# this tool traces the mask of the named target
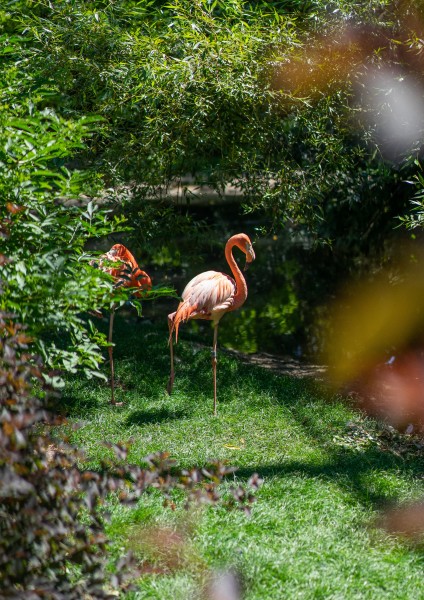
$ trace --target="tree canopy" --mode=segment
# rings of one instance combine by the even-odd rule
[[[191,197],[182,185],[182,200],[176,204],[167,197],[171,185],[189,175],[194,182],[206,183],[222,195],[229,184],[242,193],[242,209],[259,215],[263,231],[278,233],[288,227],[306,237],[309,245],[326,243],[339,269],[355,269],[363,256],[384,255],[384,241],[400,223],[413,228],[422,223],[422,177],[420,168],[421,120],[413,117],[423,99],[421,88],[421,15],[419,3],[376,1],[365,4],[354,2],[266,2],[190,0],[158,1],[105,1],[61,0],[55,2],[8,1],[0,13],[3,32],[0,38],[3,67],[0,82],[1,176],[5,287],[1,308],[15,311],[38,339],[51,366],[97,370],[99,333],[80,316],[82,312],[110,304],[111,280],[89,268],[86,242],[124,228],[152,262],[159,250],[177,254],[176,233],[188,240],[197,235],[198,224],[189,210]],[[64,328],[72,338],[72,350],[58,347],[49,335]],[[398,121],[400,130],[386,126]]]

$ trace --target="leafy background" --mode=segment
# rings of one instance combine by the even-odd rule
[[[14,310],[35,336],[48,366],[72,370],[81,365],[87,374],[97,372],[103,338],[80,314],[109,304],[112,282],[88,267],[88,248],[94,249],[92,241],[122,231],[135,253],[154,269],[173,268],[188,276],[190,261],[195,268],[207,255],[220,256],[221,240],[240,221],[257,240],[289,236],[293,243],[290,250],[277,244],[278,264],[266,264],[262,270],[269,273],[285,260],[299,262],[299,268],[280,271],[284,296],[273,291],[264,313],[281,320],[280,308],[294,292],[292,320],[279,337],[310,335],[311,309],[331,294],[339,280],[388,263],[395,252],[393,242],[421,224],[422,207],[419,130],[409,146],[389,156],[378,128],[378,112],[364,86],[364,76],[373,70],[396,69],[420,83],[420,6],[414,2],[302,3],[187,0],[172,2],[91,2],[61,0],[54,3],[23,1],[7,2],[0,14],[2,24],[1,51],[4,65],[1,76],[1,187],[5,240],[3,253],[11,260],[3,268],[8,284],[2,297],[2,308]],[[232,185],[243,194],[224,226],[216,209],[195,209],[196,195],[183,190],[187,174],[194,183],[207,184],[225,199],[225,186]],[[168,191],[180,181],[182,193],[178,202],[169,202]],[[67,332],[67,348],[60,348],[51,333]],[[306,283],[313,278],[318,282],[310,292]],[[256,290],[269,285],[270,274]]]
[[[396,274],[394,263],[399,246],[408,241],[409,260],[417,261],[423,218],[422,123],[418,121],[408,141],[391,143],[382,124],[395,107],[392,91],[413,88],[422,103],[422,4],[414,1],[373,0],[365,4],[349,0],[297,2],[228,0],[57,1],[5,0],[0,10],[0,112],[1,360],[2,396],[0,468],[8,486],[0,502],[3,532],[0,546],[3,576],[14,593],[25,585],[13,575],[26,573],[28,590],[42,584],[52,593],[58,580],[63,590],[88,591],[95,597],[107,597],[104,574],[106,539],[98,505],[115,485],[125,487],[129,474],[110,463],[101,467],[114,472],[81,471],[76,455],[60,449],[55,434],[38,435],[46,424],[44,408],[50,395],[43,386],[64,386],[64,372],[79,376],[66,393],[76,404],[105,390],[87,385],[86,378],[104,377],[102,348],[107,344],[104,328],[89,314],[131,300],[130,293],[114,288],[112,278],[89,265],[91,260],[115,241],[125,241],[157,284],[151,297],[161,300],[145,313],[162,319],[172,291],[205,263],[221,270],[223,241],[236,229],[246,230],[256,242],[258,260],[249,287],[249,303],[223,332],[221,342],[254,353],[271,340],[276,349],[319,348],[328,313],[325,303],[347,277],[372,279],[386,266],[390,282]],[[176,405],[150,408],[152,383],[141,379],[139,384],[150,391],[142,417],[173,419]],[[261,372],[270,387],[258,405],[290,395],[290,385]],[[364,460],[335,456],[341,480],[361,469]],[[79,538],[84,555],[82,566],[69,565],[70,531]],[[389,483],[379,482],[387,496],[402,463],[392,464],[378,444],[379,460],[390,469]],[[18,570],[8,545],[24,532],[27,545]],[[59,513],[62,538],[57,542],[57,525],[45,528],[45,502]],[[213,203],[206,203],[190,186],[207,186],[215,192]],[[162,394],[162,363],[155,370],[155,395]],[[237,444],[247,436],[239,427],[241,409],[235,404]],[[315,414],[316,399],[292,384]],[[75,479],[62,491],[63,468],[71,468]],[[225,359],[227,382],[233,382],[237,364]],[[394,84],[385,97],[379,88],[381,74]],[[183,382],[192,392],[193,375],[189,366]],[[91,527],[80,526],[86,497],[90,504],[85,522]],[[183,392],[179,398],[183,416],[189,401]],[[196,365],[195,352],[186,348],[187,362]],[[175,432],[186,443],[185,423]],[[228,185],[239,193],[228,203]],[[398,484],[407,499],[410,483]],[[38,545],[43,548],[45,561],[37,561]],[[116,454],[126,458],[126,448],[117,445]],[[347,412],[342,408],[338,421],[345,423]],[[39,357],[27,353],[30,342]],[[371,498],[374,482],[363,494]],[[177,183],[181,194],[171,199]],[[252,390],[244,393],[255,404]],[[282,421],[274,430],[286,431]],[[221,444],[219,425],[215,444]],[[164,476],[156,464],[155,476]],[[239,402],[237,389],[231,402]]]

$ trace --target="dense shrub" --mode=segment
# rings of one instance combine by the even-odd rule
[[[112,278],[89,265],[92,256],[86,250],[87,241],[128,230],[126,219],[112,214],[106,206],[108,193],[99,174],[87,165],[78,167],[73,161],[77,151],[81,152],[100,126],[97,117],[65,118],[46,105],[51,103],[51,91],[47,87],[37,87],[37,73],[28,74],[22,68],[21,61],[26,41],[13,37],[0,39],[0,47],[7,59],[0,75],[0,226],[2,251],[9,259],[2,265],[3,291],[0,297],[0,310],[13,312],[33,337],[45,364],[51,370],[82,371],[89,377],[100,374],[99,364],[102,360],[101,347],[106,344],[106,338],[87,317],[88,311],[110,307],[112,303],[125,301],[130,295],[123,289],[114,288]],[[151,298],[168,292],[163,289],[152,293]],[[102,193],[102,203],[89,199]]]
[[[92,134],[97,119],[84,119],[72,120],[59,117],[52,109],[36,107],[33,103],[46,101],[50,94],[45,89],[26,96],[22,90],[28,79],[18,75],[21,40],[15,41],[8,47],[7,60],[0,76],[0,209],[0,233],[2,240],[2,252],[9,257],[2,267],[3,291],[0,297],[0,310],[13,312],[34,338],[47,366],[72,371],[79,367],[89,375],[95,373],[101,360],[100,347],[106,340],[80,316],[86,310],[110,305],[113,284],[110,279],[89,266],[84,246],[88,239],[105,235],[122,227],[122,221],[110,217],[108,212],[80,197],[82,193],[93,194],[99,187],[99,179],[93,171],[69,168],[72,156]],[[57,342],[61,337],[66,346]]]
[[[105,570],[108,560],[108,540],[105,534],[102,503],[110,493],[118,493],[122,502],[135,502],[148,487],[155,487],[166,493],[176,487],[187,490],[191,496],[214,502],[218,501],[217,485],[232,469],[216,461],[200,469],[180,470],[165,453],[146,457],[144,467],[126,464],[127,448],[109,445],[114,452],[114,458],[104,460],[97,471],[84,471],[82,454],[61,439],[51,437],[51,427],[56,421],[46,408],[49,395],[42,401],[31,393],[31,382],[41,378],[41,365],[28,351],[29,339],[23,328],[7,315],[0,314],[0,598],[47,598],[68,600],[86,598],[102,598],[115,597],[106,590],[123,583],[123,566],[129,563],[129,557],[123,557],[115,567],[115,575]],[[233,490],[233,503],[247,509],[254,498],[248,490],[238,488]],[[258,480],[252,479],[253,487]]]
[[[242,189],[246,208],[270,216],[275,230],[288,221],[307,226],[327,240],[333,237],[332,225],[338,225],[339,214],[369,203],[367,186],[385,185],[387,173],[381,166],[369,121],[358,118],[359,105],[355,102],[352,85],[363,59],[380,61],[373,53],[383,36],[389,47],[393,15],[377,1],[361,8],[356,2],[336,3],[333,12],[321,1],[307,3],[267,2],[187,0],[168,2],[93,2],[61,0],[44,7],[42,13],[21,7],[11,12],[15,30],[26,35],[20,68],[27,79],[24,88],[33,95],[34,74],[49,92],[48,105],[63,117],[99,114],[104,120],[89,145],[94,154],[81,153],[82,160],[95,162],[109,184],[132,186],[131,200],[143,199],[135,222],[146,240],[152,215],[145,207],[145,199],[165,197],[169,185],[188,173],[220,192],[228,182]],[[348,49],[345,57],[340,36],[347,24],[370,33],[369,54]],[[150,235],[149,245],[167,242]],[[379,196],[380,204],[387,202],[385,192]],[[333,38],[343,50],[331,46]]]

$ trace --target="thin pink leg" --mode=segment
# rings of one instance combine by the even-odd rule
[[[113,346],[111,344],[108,348],[110,364],[111,376],[111,404],[115,406],[119,406],[123,404],[115,402],[115,393],[114,395],[115,382],[114,363],[113,356]],[[115,312],[115,308],[111,308],[109,327],[108,343],[112,344],[113,334],[113,328]]]
[[[170,336],[169,335],[170,357],[170,363],[171,367],[170,370],[170,374],[166,389],[169,396],[172,392],[174,381],[175,374],[174,371],[173,345],[173,333],[172,335],[173,316],[176,314],[174,313],[168,316],[168,324]]]
[[[213,378],[214,400],[214,411],[213,413],[215,417],[217,414],[217,384],[216,380],[217,360],[217,342],[218,326],[218,322],[214,328],[213,348],[212,353],[212,360]]]

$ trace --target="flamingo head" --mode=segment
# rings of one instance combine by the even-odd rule
[[[122,257],[126,252],[126,247],[121,244],[115,244],[105,255],[107,259],[111,260],[115,260],[118,258]]]
[[[255,261],[255,253],[252,245],[249,239],[249,242],[246,242],[246,262],[244,268],[245,272],[247,270],[250,264],[254,259]]]
[[[250,239],[245,233],[240,233],[230,238],[229,243],[238,247],[241,251],[245,253],[246,257],[246,262],[244,268],[245,272],[247,270],[250,264],[255,258],[255,253]]]

